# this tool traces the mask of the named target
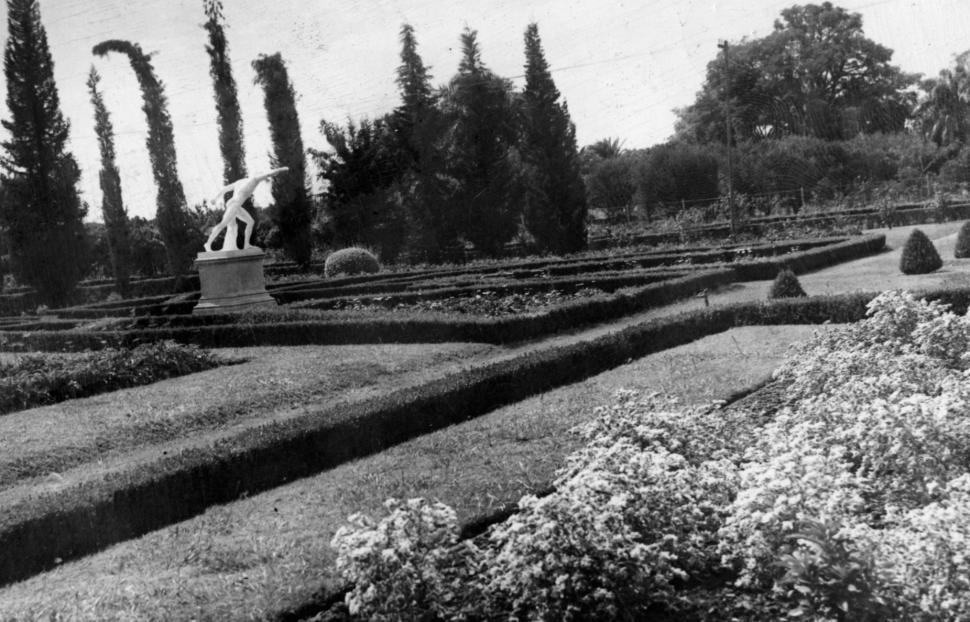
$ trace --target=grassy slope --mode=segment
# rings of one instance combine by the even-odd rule
[[[223,349],[215,351],[231,358],[248,358],[249,362],[129,389],[0,416],[0,492],[15,484],[29,484],[31,478],[45,478],[52,474],[82,476],[81,471],[102,469],[105,463],[121,463],[132,451],[186,438],[196,440],[207,432],[220,433],[228,427],[255,423],[293,405],[326,398],[331,403],[359,399],[437,375],[460,363],[495,351],[495,347],[478,344],[445,344],[437,345],[341,346],[311,346],[284,348]]]
[[[619,387],[667,391],[693,402],[722,397],[767,375],[780,361],[788,344],[811,334],[813,327],[753,327],[737,329],[641,359],[584,381],[509,406],[472,421],[423,436],[378,454],[247,499],[212,509],[205,514],[0,590],[0,610],[6,616],[45,617],[54,610],[72,619],[261,619],[305,601],[318,589],[335,585],[329,539],[348,514],[358,511],[377,514],[387,496],[424,496],[438,498],[456,507],[462,520],[488,512],[546,484],[576,441],[565,431],[588,418],[596,406],[608,402]]]

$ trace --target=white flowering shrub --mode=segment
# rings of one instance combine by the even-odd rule
[[[611,446],[588,447],[572,457],[572,465],[584,464],[556,481],[556,493],[542,499],[527,497],[521,504],[521,511],[491,531],[485,561],[487,584],[493,610],[506,610],[524,619],[560,620],[615,619],[619,613],[644,612],[653,602],[673,603],[673,581],[710,567],[715,562],[713,543],[732,489],[734,465],[725,461],[709,461],[693,467],[683,457],[660,448],[647,451],[622,438]]]
[[[877,529],[867,526],[858,526],[848,534],[873,550],[887,576],[883,589],[885,599],[895,602],[900,609],[897,619],[923,622],[970,619],[970,475],[964,474],[944,485],[940,499],[923,507],[890,517],[887,526]]]
[[[348,520],[350,524],[339,529],[330,543],[337,553],[336,567],[345,579],[353,583],[353,587],[346,597],[346,603],[351,613],[369,620],[425,620],[456,619],[467,594],[466,576],[473,569],[475,549],[458,543],[459,528],[454,510],[446,505],[418,498],[403,502],[391,499],[385,503],[389,515],[377,522],[361,514],[352,515]]]
[[[490,529],[475,545],[458,543],[454,511],[419,500],[388,503],[390,515],[378,523],[357,515],[334,538],[340,572],[355,585],[347,600],[353,612],[367,619],[493,619],[526,620],[636,619],[651,616],[656,608],[685,620],[707,620],[713,613],[735,620],[933,621],[970,619],[970,319],[898,291],[874,298],[864,321],[824,333],[794,350],[775,378],[787,390],[782,407],[767,421],[737,408],[685,407],[661,395],[622,392],[613,404],[597,409],[591,422],[577,429],[585,446],[567,457],[548,497],[523,497],[518,514]]]

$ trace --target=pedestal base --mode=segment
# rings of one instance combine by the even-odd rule
[[[253,247],[243,250],[234,250],[203,252],[198,254],[195,264],[199,271],[201,290],[201,296],[192,314],[208,314],[246,311],[258,308],[271,308],[277,306],[277,302],[266,292],[263,269],[264,252],[258,248]]]

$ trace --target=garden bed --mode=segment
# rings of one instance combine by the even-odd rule
[[[0,362],[0,415],[20,410],[145,384],[198,372],[235,361],[220,359],[193,346],[186,346],[169,342],[160,342],[127,349],[108,349],[69,356],[53,354],[25,355],[10,363]]]

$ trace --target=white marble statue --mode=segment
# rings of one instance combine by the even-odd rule
[[[251,247],[250,241],[253,233],[254,221],[243,207],[244,202],[251,197],[258,184],[278,174],[289,170],[288,167],[281,167],[260,175],[253,176],[239,180],[222,188],[213,200],[215,206],[225,205],[225,212],[223,218],[212,230],[204,247],[207,252],[212,252],[211,245],[222,230],[226,232],[222,250],[237,250],[237,219],[243,221],[246,227],[243,250]],[[233,194],[231,198],[225,203],[225,194],[231,190]]]

